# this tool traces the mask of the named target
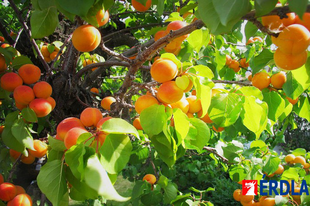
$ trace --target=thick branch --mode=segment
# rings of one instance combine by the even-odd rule
[[[203,149],[207,151],[212,153],[221,159],[224,163],[228,163],[230,161],[228,159],[219,154],[218,153],[215,148],[204,146]]]
[[[2,21],[0,21],[0,31],[5,39],[7,41],[8,41],[9,44],[12,45],[14,44],[14,40],[12,38],[8,33],[5,28],[5,27],[2,23]]]
[[[221,80],[211,80],[215,83],[219,83],[230,84],[235,84],[243,86],[252,86],[252,84],[250,82],[238,81]]]

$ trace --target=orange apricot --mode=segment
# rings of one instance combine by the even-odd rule
[[[249,63],[246,61],[246,58],[242,58],[240,61],[240,66],[244,68],[245,68],[249,67]]]
[[[254,195],[242,195],[241,193],[240,202],[247,203],[248,203],[254,200]]]
[[[98,29],[91,25],[82,25],[75,30],[72,35],[72,43],[73,45],[78,51],[83,52],[88,52],[92,51],[98,47],[100,43],[101,39],[101,35]]]
[[[4,181],[4,178],[2,174],[0,174],[0,183],[1,185]]]
[[[99,121],[99,120],[103,118],[101,111],[99,109],[95,108],[87,107],[89,108],[84,109],[81,114],[80,117],[80,119],[84,126],[89,127],[95,127]]]
[[[4,42],[5,40],[3,36],[0,36],[0,42]]]
[[[178,20],[170,22],[167,26],[167,29],[166,30],[168,34],[171,30],[172,31],[178,30],[186,26],[187,24],[186,22]],[[175,41],[180,42],[181,42],[186,39],[189,35],[187,34],[188,35],[184,35],[175,39]]]
[[[156,41],[163,37],[167,34],[167,32],[163,30],[159,30],[161,31],[157,31],[154,36],[154,40]]]
[[[18,194],[15,198],[8,202],[7,206],[32,206],[32,201],[31,197],[27,194]]]
[[[30,149],[28,150],[30,155],[31,155],[37,158],[41,158],[42,157],[47,153],[48,147],[46,143],[41,141],[37,139],[36,138],[33,142],[33,146],[35,150],[30,150]]]
[[[189,83],[187,87],[183,92],[185,93],[190,91],[193,87],[193,83],[192,80],[189,79]]]
[[[190,113],[194,113],[199,112],[202,108],[201,101],[199,98],[198,100],[196,96],[190,96],[185,99],[188,101],[189,105],[189,111]]]
[[[284,168],[280,163],[278,167],[278,169],[273,173],[278,174],[282,174],[284,170]]]
[[[0,185],[0,200],[6,201],[10,201],[11,200],[15,197],[17,192],[16,189],[15,185],[11,183],[5,182],[1,184]]]
[[[155,104],[159,104],[156,98],[151,95],[143,95],[141,96],[136,100],[135,105],[135,109],[138,114],[139,114],[145,109]]]
[[[255,74],[252,79],[252,85],[257,88],[261,90],[263,90],[263,89],[268,87],[269,86],[271,82],[269,74],[268,74],[264,72],[259,72]]]
[[[48,115],[52,110],[52,105],[46,99],[40,98],[36,98],[30,102],[29,107],[30,108],[34,111],[37,117],[44,117]]]
[[[240,65],[238,61],[236,60],[232,60],[228,67],[234,70],[236,73],[240,71]]]
[[[136,118],[135,118],[133,122],[133,126],[138,130],[143,130],[142,126],[141,125],[140,118],[138,117]]]
[[[105,117],[100,120],[99,121],[96,126],[97,131],[96,134],[96,140],[98,140],[99,141],[101,146],[102,146],[105,140],[107,135],[109,134],[107,133],[103,131],[102,132],[102,127],[103,123],[110,119],[112,119],[112,117],[108,116],[106,117]]]
[[[21,66],[18,71],[19,76],[22,78],[24,83],[27,84],[32,84],[38,81],[39,80],[41,76],[41,72],[40,68],[32,64],[26,64],[22,66]]]
[[[80,119],[73,117],[69,117],[61,121],[58,125],[56,129],[57,135],[60,140],[64,140],[64,138],[67,132],[71,129],[75,127],[85,128],[84,127],[84,126]]]
[[[48,83],[45,81],[41,81],[39,82],[38,82],[33,86],[33,90],[36,97],[39,98],[45,98],[45,99],[49,97],[50,95],[51,97],[52,91],[52,86]]]
[[[287,54],[283,53],[279,48],[275,51],[274,55],[274,59],[276,66],[284,70],[294,70],[299,68],[305,64],[307,60],[307,51],[304,51],[298,54],[294,55],[290,54]]]
[[[56,105],[56,102],[54,98],[50,97],[46,98],[46,99],[50,104],[52,107],[52,111],[55,107]]]
[[[293,159],[293,163],[296,163],[294,164],[298,163],[302,164],[304,166],[306,163],[306,159],[304,157],[300,156],[296,156],[294,160]]]
[[[274,206],[275,204],[275,198],[269,197],[265,198],[261,203],[261,205],[268,206]]]
[[[194,118],[194,115],[193,114],[188,112],[187,114],[186,114],[188,118]]]
[[[18,185],[15,185],[17,191],[17,195],[22,194],[26,194],[26,192],[24,188]]]
[[[56,57],[58,53],[59,52],[55,51],[51,53],[49,57],[50,57],[51,60],[54,60]],[[61,55],[58,55],[57,60],[59,60],[60,56]]]
[[[21,152],[15,151],[17,150],[10,149],[9,152],[11,157],[15,160],[21,155]]]
[[[42,55],[45,57],[50,57],[50,53],[48,49],[48,46],[44,45],[43,45],[40,51],[41,51]]]
[[[8,72],[1,77],[0,82],[2,88],[7,91],[12,92],[13,92],[15,88],[23,84],[23,81],[21,77],[17,74],[12,72]]]
[[[286,74],[283,72],[279,72],[277,73],[272,75],[271,78],[271,85],[277,89],[281,89],[284,84],[286,81]]]
[[[262,18],[262,22],[263,26],[264,26],[270,29],[271,30],[280,30],[294,23],[295,21],[295,13],[288,13],[287,16],[287,18],[279,19],[281,18],[277,15],[263,16]]]
[[[170,104],[179,101],[183,96],[183,90],[178,87],[175,82],[176,81],[167,81],[169,82],[165,82],[159,87],[157,95],[158,95],[159,100],[163,102],[164,103]]]
[[[295,155],[291,154],[288,154],[285,158],[285,162],[289,164],[290,164],[294,163]]]
[[[232,60],[232,58],[228,55],[226,53],[226,61],[225,65],[227,65],[227,66],[231,64]]]
[[[3,48],[11,47],[11,45],[7,43],[4,43],[0,46]]]
[[[156,183],[156,179],[155,175],[151,174],[147,174],[143,177],[143,181],[147,181],[148,183],[152,185]]]
[[[158,82],[161,83],[169,81],[173,79],[177,76],[178,70],[177,65],[172,61],[168,59],[159,59],[155,61],[151,67],[150,71],[153,79]]]
[[[133,7],[134,7],[136,11],[143,12],[147,11],[151,6],[152,2],[152,0],[147,0],[145,4],[146,5],[144,5],[139,2],[135,0],[132,0],[131,2]]]
[[[296,15],[295,22],[297,24],[299,24],[305,26],[310,32],[310,13],[306,13],[308,12],[304,13],[302,19],[300,19],[298,15]]]
[[[104,26],[107,22],[108,24],[109,18],[109,12],[104,9],[102,9],[98,11],[96,15],[97,22],[99,26],[99,27]]]
[[[28,86],[24,85],[23,85],[16,87],[13,93],[14,100],[23,105],[28,105],[33,99],[34,101],[35,96],[32,88]]]
[[[27,155],[29,156],[26,156],[22,155],[20,160],[21,160],[22,163],[27,164],[31,164],[35,161],[35,157],[29,154]]]
[[[103,123],[110,119],[112,119],[112,117],[108,116],[106,117],[102,117],[104,118],[100,119],[96,126],[97,130],[100,131],[101,131],[101,130]]]
[[[251,81],[252,81],[252,75],[251,73],[248,77],[248,80]]]
[[[104,98],[101,100],[101,107],[104,109],[109,111],[111,109],[111,105],[115,102],[116,102],[116,99],[115,98],[111,96],[108,96]]]
[[[241,201],[242,192],[241,189],[236,189],[233,193],[233,198],[237,201]]]
[[[202,115],[202,110],[200,110],[197,114],[200,119],[206,123],[210,124],[214,122],[210,119],[210,118],[208,114],[208,112],[205,116],[201,117]]]
[[[90,91],[94,93],[99,94],[99,90],[98,89],[93,87],[93,88],[90,89]]]
[[[69,149],[74,145],[76,145],[77,140],[81,134],[87,133],[89,132],[85,129],[80,127],[75,127],[71,129],[66,133],[66,135],[64,139],[64,143],[66,148]]]
[[[182,100],[176,101],[178,102],[172,103],[170,104],[172,108],[177,108],[181,109],[182,112],[186,114],[186,113],[191,112],[189,113],[194,113],[189,111],[190,107],[190,104],[188,100],[184,96],[180,99]]]
[[[4,56],[1,54],[0,55],[0,73],[6,70],[7,68],[7,64],[6,64]]]

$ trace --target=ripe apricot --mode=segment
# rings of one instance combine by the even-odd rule
[[[9,152],[11,157],[15,160],[21,155],[21,152],[15,151],[17,150],[10,149]]]
[[[91,25],[82,25],[75,30],[72,35],[72,41],[73,45],[78,51],[83,52],[88,52],[92,51],[98,47],[100,43],[101,39],[101,35],[98,29]]]
[[[293,159],[293,163],[296,163],[294,164],[298,163],[302,164],[304,166],[306,163],[306,161],[304,157],[300,156],[296,156],[294,160]]]
[[[106,117],[105,117],[100,120],[99,121],[96,126],[97,130],[96,135],[96,141],[97,139],[100,143],[101,146],[104,142],[108,133],[107,133],[103,131],[102,132],[102,127],[103,123],[110,119],[112,119],[112,117],[108,116]]]
[[[252,81],[252,75],[251,73],[248,77],[248,80],[251,81]]]
[[[46,99],[50,104],[52,107],[52,111],[55,107],[56,105],[56,102],[54,98],[50,97],[46,98]]]
[[[228,67],[234,70],[236,73],[240,71],[240,65],[238,61],[236,60],[232,60]]]
[[[249,67],[249,63],[246,61],[246,58],[242,58],[240,61],[240,66],[244,68],[245,68]]]
[[[268,206],[274,206],[275,204],[275,198],[269,197],[265,198],[261,203],[261,205]]]
[[[184,96],[180,99],[182,100],[176,101],[178,102],[172,103],[170,104],[172,108],[178,108],[182,110],[182,112],[186,114],[187,113],[189,113],[187,112],[194,113],[189,111],[190,107],[190,104],[188,100]],[[194,107],[193,105],[192,107]]]
[[[5,40],[3,36],[0,36],[0,42],[4,42]]]
[[[156,81],[160,83],[166,82],[171,80],[175,78],[178,72],[178,69],[176,64],[172,61],[168,59],[159,59],[155,61],[151,67],[151,70],[150,70],[152,78]]]
[[[304,13],[302,19],[300,19],[298,15],[296,15],[295,22],[297,24],[299,24],[305,26],[310,32],[310,13],[306,13],[308,12]]]
[[[99,94],[99,90],[98,89],[93,87],[93,88],[90,89],[90,91],[94,93]]]
[[[240,201],[244,203],[248,203],[254,200],[254,195],[242,195],[241,193],[241,196]]]
[[[24,85],[23,85],[16,87],[13,93],[14,100],[23,105],[28,105],[33,99],[34,101],[35,96],[32,88],[28,86]]]
[[[99,26],[99,27],[104,26],[107,22],[108,24],[109,18],[109,12],[104,9],[102,9],[98,11],[96,15],[97,22]]]
[[[214,131],[218,132],[222,132],[225,128],[223,127],[219,127],[217,128],[213,125],[212,127]]]
[[[84,127],[84,126],[80,119],[73,117],[69,117],[61,121],[58,125],[56,129],[57,135],[58,136],[60,140],[64,140],[64,138],[67,132],[71,129],[75,127],[85,128]]]
[[[278,174],[282,174],[284,170],[284,168],[280,163],[278,167],[278,169],[273,173]]]
[[[190,113],[194,113],[198,112],[202,109],[201,100],[199,99],[197,99],[197,97],[193,95],[186,98],[187,102],[188,100],[189,106],[189,111]]]
[[[87,133],[89,132],[85,129],[80,127],[75,127],[71,129],[66,133],[66,135],[64,139],[64,143],[66,148],[69,149],[74,145],[76,144],[77,140],[81,134]]]
[[[159,99],[165,103],[170,104],[179,101],[183,96],[183,90],[178,87],[175,82],[176,81],[167,81],[169,82],[165,82],[159,87],[158,92],[157,94]]]
[[[48,147],[46,143],[41,141],[37,139],[36,138],[33,142],[33,144],[35,151],[33,150],[28,149],[30,150],[28,150],[31,155],[37,158],[40,158],[44,156],[47,152]]]
[[[15,185],[17,192],[16,196],[17,195],[22,194],[26,194],[26,192],[24,188],[18,185]]]
[[[48,50],[48,46],[44,45],[43,45],[40,51],[41,51],[42,55],[45,57],[50,57],[50,52]]]
[[[111,96],[108,96],[104,98],[101,100],[101,107],[104,109],[109,111],[111,109],[111,105],[115,102],[116,102],[116,99],[115,98]]]
[[[0,199],[4,201],[9,201],[13,199],[16,195],[17,192],[16,189],[15,185],[11,183],[5,182],[1,184],[0,185]]]
[[[27,164],[31,164],[35,161],[35,157],[30,154],[27,155],[29,156],[26,156],[22,155],[20,160],[21,160],[22,163]]]
[[[285,158],[285,162],[290,164],[294,163],[295,155],[291,154],[287,155]]]
[[[132,0],[131,2],[133,7],[134,7],[136,11],[143,12],[147,11],[151,6],[152,2],[152,0],[146,0],[148,1],[144,4],[146,5],[144,5],[139,2],[135,0]]]
[[[167,32],[163,30],[159,30],[161,31],[157,31],[154,36],[154,41],[156,41],[165,36],[166,34],[167,36]]]
[[[1,185],[4,181],[4,178],[2,174],[0,174],[0,183]]]
[[[141,96],[136,100],[135,105],[135,109],[138,114],[139,114],[145,109],[155,104],[159,104],[156,98],[150,95],[143,95]]]
[[[193,87],[193,83],[192,80],[189,79],[189,83],[187,87],[183,92],[185,93],[190,91]]]
[[[301,196],[302,195],[291,195],[292,197],[295,201],[300,200]],[[300,194],[300,187],[295,187],[294,190],[295,193]]]
[[[147,174],[143,177],[143,181],[147,181],[148,183],[152,185],[156,183],[156,179],[155,175],[151,174]]]
[[[305,51],[308,47],[310,43],[310,33],[304,26],[297,24],[292,24],[281,31],[279,35],[275,40],[274,42],[283,53],[287,54],[291,54],[295,55]]]
[[[12,72],[8,72],[2,76],[0,80],[1,86],[4,90],[11,92],[14,91],[15,88],[23,84],[23,81],[21,77],[17,74]]]
[[[8,202],[7,206],[32,206],[32,201],[31,197],[27,194],[18,194],[15,198]]]
[[[90,107],[83,110],[80,116],[80,119],[84,126],[89,127],[95,127],[99,121],[99,120],[103,118],[102,114],[100,110],[96,108],[92,108]]]
[[[7,64],[6,64],[4,56],[1,54],[0,55],[0,73],[6,70],[7,68]]]
[[[307,53],[308,52],[304,51],[296,55],[288,54],[283,53],[279,48],[275,51],[274,55],[274,59],[275,63],[277,66],[278,67],[285,70],[294,70],[299,68],[305,64],[307,60]]]
[[[143,130],[142,126],[141,125],[140,118],[138,117],[136,118],[135,118],[133,122],[133,126],[138,130]]]
[[[187,24],[186,22],[178,20],[170,22],[167,26],[167,29],[166,30],[168,34],[171,30],[172,31],[178,30],[186,26]],[[186,39],[189,35],[187,34],[188,35],[184,35],[175,39],[176,42],[181,42]]]
[[[3,43],[1,46],[2,48],[6,48],[11,46],[11,45],[7,43]]]
[[[287,14],[288,18],[279,19],[281,18],[277,15],[263,16],[262,18],[262,22],[263,26],[264,26],[270,29],[271,30],[280,30],[294,23],[295,21],[295,13],[289,13]]]
[[[112,119],[112,117],[108,116],[106,117],[102,117],[104,118],[100,119],[96,126],[97,130],[100,131],[101,131],[101,130],[103,123],[110,119]]]
[[[286,81],[286,74],[283,72],[279,72],[277,73],[272,75],[271,78],[271,85],[277,89],[281,89],[284,84]]]
[[[200,110],[197,114],[200,119],[206,123],[210,124],[214,122],[210,119],[210,118],[208,114],[208,112],[205,116],[201,117],[202,115],[202,110]]]
[[[52,87],[48,82],[44,81],[39,81],[41,82],[37,82],[33,87],[33,90],[36,97],[39,98],[45,98],[45,99],[49,97],[50,95],[51,97],[52,91]]]
[[[226,53],[226,61],[225,65],[227,65],[227,66],[231,64],[232,60],[232,58],[228,55]]]
[[[22,66],[21,66],[18,71],[19,76],[22,78],[24,83],[27,84],[32,84],[38,81],[39,80],[41,76],[41,72],[40,68],[32,64],[26,64]]]
[[[30,102],[29,107],[30,108],[34,111],[37,117],[44,117],[48,115],[52,110],[52,105],[46,99],[40,98],[36,98]]]
[[[237,201],[241,201],[242,192],[241,189],[236,189],[233,193],[233,198]]]
[[[51,60],[54,60],[56,57],[58,53],[59,52],[55,51],[51,53],[49,57],[50,57]],[[59,60],[60,56],[61,55],[58,55],[57,60]]]
[[[263,89],[268,87],[270,85],[271,81],[269,74],[268,74],[264,72],[259,72],[255,74],[252,79],[252,85],[261,90],[263,90]]]

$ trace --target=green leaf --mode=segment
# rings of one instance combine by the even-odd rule
[[[257,88],[252,86],[245,86],[241,88],[236,92],[240,92],[245,96],[252,96],[261,100],[263,100],[263,95],[261,91]]]
[[[88,1],[81,0],[68,0],[64,1],[60,0],[56,0],[57,4],[63,9],[68,12],[79,16],[86,16],[89,10],[95,2],[95,0],[86,0]]]
[[[139,134],[135,127],[126,121],[122,119],[118,118],[112,118],[103,123],[101,130],[102,131],[103,131],[110,134],[131,134],[138,138],[139,138]]]
[[[11,131],[11,127],[6,125],[1,135],[3,143],[8,147],[11,149],[15,150],[19,152],[23,152],[25,150],[25,146],[16,139],[13,135]]]
[[[219,127],[226,127],[231,125],[236,122],[241,112],[242,104],[242,102],[240,96],[234,93],[222,93],[220,94],[216,94],[212,99],[210,107],[208,111],[209,111],[209,116],[215,124]]]
[[[5,118],[5,121],[4,126],[7,127],[11,127],[18,118],[20,112],[18,111],[14,111],[16,112],[12,112],[8,114]]]
[[[190,129],[195,131],[189,132],[185,140],[185,144],[187,149],[194,149],[198,151],[198,152],[202,152],[203,148],[208,142],[210,139],[210,132],[209,128],[204,122],[199,119],[195,118],[190,118],[189,120],[191,124],[192,125]]]
[[[266,49],[264,49],[258,56],[254,57],[253,61],[251,65],[252,71],[253,71],[252,74],[254,77],[254,74],[258,72],[260,70],[264,68],[269,62],[273,60],[273,54],[270,50]]]
[[[136,181],[132,191],[132,200],[139,198],[140,196],[146,192],[150,192],[151,190],[151,185],[145,181],[139,180],[137,181]]]
[[[210,87],[205,85],[200,82],[199,78],[195,78],[193,83],[196,90],[196,94],[197,98],[201,100],[202,110],[202,116],[206,115],[208,111],[209,107],[211,103],[211,89]]]
[[[252,22],[248,21],[245,26],[244,32],[246,37],[246,40],[250,39],[250,37],[253,37],[256,33],[258,30],[257,26],[255,26]]]
[[[285,180],[293,180],[297,182],[298,182],[299,177],[298,172],[300,169],[301,168],[291,167],[290,168],[285,170],[282,174],[281,178]]]
[[[18,70],[22,65],[27,64],[33,64],[31,60],[26,56],[18,56],[14,58],[12,62],[12,65],[13,69]]]
[[[145,205],[159,205],[162,200],[163,196],[159,190],[154,190],[146,194],[141,196],[141,202]]]
[[[177,58],[174,54],[170,53],[163,53],[160,58],[163,58],[168,59],[172,61],[176,64],[178,68],[181,68],[182,64],[182,62],[178,59]]]
[[[285,102],[280,95],[276,92],[271,92],[267,91],[269,92],[263,92],[264,97],[263,101],[265,101],[268,105],[268,118],[275,122],[277,121],[280,116],[283,112],[285,108]]]
[[[212,71],[208,66],[202,65],[198,65],[191,67],[196,70],[195,71],[199,74],[196,74],[202,77],[206,77],[210,79],[211,79],[215,76],[214,75]]]
[[[98,158],[96,154],[94,154],[87,159],[86,167],[84,173],[85,171],[85,181],[88,186],[98,192],[98,194],[102,196],[107,200],[113,200],[121,202],[124,202],[130,199],[130,197],[123,197],[119,195],[113,186],[106,171],[105,171]]]
[[[130,139],[127,135],[119,134],[109,134],[106,138],[104,143],[100,149],[100,153],[102,154],[102,158],[101,161],[106,171],[111,174],[118,174],[126,165],[130,158],[132,147]]]
[[[42,11],[36,11],[38,10],[33,11],[33,12],[31,16],[30,21],[32,36],[34,38],[42,38],[49,35],[53,33],[59,22],[58,20],[58,16],[56,7],[50,7]]]
[[[49,146],[53,149],[57,151],[62,151],[66,150],[66,148],[63,141],[61,141],[52,137],[53,136],[48,136]]]
[[[229,171],[229,175],[231,179],[235,182],[237,182],[241,181],[245,179],[248,173],[248,171],[241,165],[235,165],[231,167]]]
[[[175,129],[177,137],[178,137],[177,140],[176,145],[178,146],[182,143],[186,136],[189,130],[189,121],[187,115],[184,113],[183,113],[181,109],[175,109],[173,113]]]
[[[225,158],[226,157],[229,161],[230,162],[235,162],[235,158],[240,156],[237,154],[240,153],[243,151],[243,145],[241,143],[237,142],[232,142],[230,143],[229,143],[223,146],[222,147],[223,153]]]
[[[164,189],[164,195],[163,200],[165,204],[170,204],[172,200],[174,200],[177,196],[178,190],[176,186],[172,183],[169,183]]]
[[[256,16],[262,16],[269,13],[273,10],[276,5],[278,1],[276,0],[255,0],[255,6]]]
[[[37,122],[38,120],[38,119],[34,111],[28,107],[25,108],[21,110],[22,114],[22,115],[25,120],[29,122]]]
[[[33,138],[28,129],[26,125],[26,124],[23,119],[19,119],[15,121],[12,126],[11,131],[13,135],[17,140],[18,141],[22,144],[27,148],[32,149],[30,150],[35,150],[33,146]]]
[[[279,157],[269,156],[266,160],[263,167],[263,172],[267,173],[267,175],[269,175],[273,173],[277,170],[279,165],[281,162],[280,158]]]
[[[265,142],[261,140],[255,140],[257,141],[253,141],[250,146],[250,148],[254,148],[257,147],[261,149],[267,148],[267,146]]]
[[[308,3],[308,0],[301,0],[297,1],[295,0],[288,0],[288,4],[289,8],[292,12],[294,12],[300,17],[302,17],[305,12],[306,12]]]
[[[310,121],[310,109],[309,98],[307,97],[301,96],[300,100],[299,98],[300,104],[300,108],[299,106],[296,112],[299,116],[308,120],[309,123]]]
[[[161,16],[163,14],[164,10],[165,3],[164,5],[165,1],[163,0],[158,0],[157,3],[157,13]]]
[[[302,156],[306,155],[307,151],[303,148],[298,148],[294,150],[290,153],[296,156]]]
[[[161,105],[151,105],[153,106],[147,108],[142,111],[140,115],[140,119],[141,125],[146,134],[147,134],[150,136],[156,135],[162,132],[165,124],[166,124],[167,120],[167,117],[165,111],[165,106]]]
[[[209,30],[204,28],[203,29],[199,29],[192,32],[187,39],[188,43],[192,46],[197,53],[198,53],[203,46],[210,41],[210,37]]]
[[[40,172],[37,178],[37,183],[40,189],[46,196],[51,202],[54,206],[62,206],[68,205],[69,203],[69,197],[67,200],[64,205],[62,201],[64,197],[67,193],[68,192],[67,183],[65,179],[64,166],[63,162],[60,160],[53,160],[55,161],[47,162],[40,170]]]

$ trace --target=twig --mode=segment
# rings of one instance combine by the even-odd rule
[[[240,81],[236,81],[222,80],[211,80],[215,83],[219,83],[230,84],[237,84],[243,86],[252,86],[252,84],[248,82]]]
[[[11,45],[15,48],[19,40],[21,34],[24,29],[22,28],[18,31],[17,36],[13,45]],[[26,15],[25,21],[27,21],[30,15],[31,11],[31,9],[29,8]]]
[[[218,153],[215,148],[204,146],[203,149],[207,151],[212,153],[221,159],[224,163],[228,163],[230,161],[228,159],[219,154]]]
[[[13,174],[15,171],[16,167],[19,163],[22,155],[22,152],[17,159],[15,161],[10,172],[8,177],[7,182],[10,182],[12,178]]]
[[[103,40],[100,45],[101,49],[108,54],[115,57],[116,58],[120,60],[122,60],[131,64],[134,61],[130,59],[122,54],[120,54],[116,52],[111,50],[105,46]]]
[[[0,21],[0,30],[5,40],[8,41],[9,44],[12,45],[14,44],[14,40],[13,39],[8,33],[5,28],[5,25],[2,24],[2,21]]]

